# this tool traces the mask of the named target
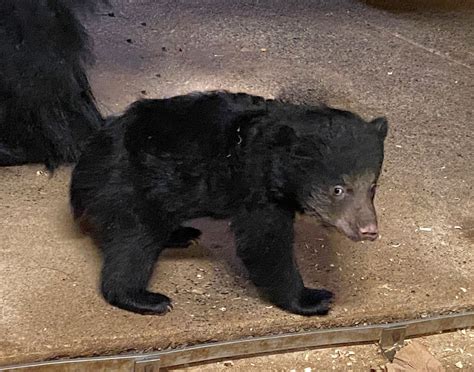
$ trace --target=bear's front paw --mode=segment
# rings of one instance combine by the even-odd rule
[[[334,297],[333,293],[327,290],[321,289],[316,289],[308,288],[304,287],[299,296],[299,297],[292,301],[288,310],[296,314],[304,315],[308,316],[313,315],[326,315],[330,308],[331,299]]]

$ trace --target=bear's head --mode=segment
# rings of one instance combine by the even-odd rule
[[[295,139],[292,143],[290,154],[292,164],[291,187],[304,214],[317,217],[325,224],[335,227],[341,232],[354,241],[367,240],[375,240],[378,236],[377,216],[374,206],[374,198],[384,155],[384,141],[389,127],[385,118],[378,118],[368,122],[350,112],[326,108],[324,110],[306,111],[303,120],[297,120],[297,125],[291,125]]]

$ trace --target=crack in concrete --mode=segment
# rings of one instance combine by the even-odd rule
[[[471,70],[473,69],[473,67],[463,62],[453,58],[438,50],[433,48],[427,47],[396,32],[390,32],[383,28],[371,23],[365,23],[383,33],[388,34],[413,46],[423,50],[447,60],[453,63]],[[472,53],[468,51],[469,54],[474,54]]]

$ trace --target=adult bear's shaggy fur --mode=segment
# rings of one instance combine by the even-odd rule
[[[140,313],[164,313],[171,307],[170,299],[165,295],[148,291],[147,286],[160,251],[166,246],[183,244],[199,236],[200,230],[182,227],[183,221],[204,216],[231,219],[239,255],[248,269],[251,279],[273,303],[291,312],[307,315],[327,313],[332,294],[327,290],[306,288],[295,264],[292,250],[294,217],[297,212],[312,215],[337,228],[353,240],[374,239],[378,236],[373,199],[383,157],[383,144],[387,131],[387,122],[382,118],[367,122],[350,112],[324,107],[297,106],[248,95],[223,92],[209,92],[156,100],[146,100],[135,103],[121,116],[116,118],[89,143],[74,170],[71,185],[71,201],[75,216],[85,225],[103,252],[102,292],[106,300],[118,307]]]
[[[0,0],[0,89],[0,166],[28,163],[43,163],[50,169],[55,169],[58,165],[77,161],[85,139],[99,128],[103,119],[97,109],[89,84],[85,69],[93,60],[89,40],[85,30],[76,16],[78,11],[91,11],[99,1],[89,0]]]

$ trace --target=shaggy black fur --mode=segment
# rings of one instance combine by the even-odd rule
[[[76,14],[78,10],[89,11],[100,1],[88,0],[0,0],[0,166],[28,163],[44,163],[49,169],[53,169],[59,165],[76,161],[85,139],[99,128],[102,122],[102,118],[96,107],[84,67],[92,62],[89,39]]]
[[[383,117],[368,123],[350,112],[324,107],[297,106],[249,95],[222,92],[192,94],[166,99],[141,101],[133,104],[124,115],[116,118],[94,138],[85,150],[73,172],[71,188],[71,201],[76,219],[87,222],[90,232],[103,251],[102,292],[107,301],[120,308],[140,313],[164,313],[172,306],[168,296],[148,291],[147,286],[157,258],[164,247],[196,238],[201,232],[180,227],[185,220],[205,216],[231,219],[239,255],[248,269],[251,279],[274,304],[293,313],[308,315],[327,313],[332,295],[328,290],[306,288],[293,259],[293,224],[296,211],[312,215],[338,228],[354,240],[375,239],[377,235],[373,197],[383,158],[383,144],[388,125]]]

